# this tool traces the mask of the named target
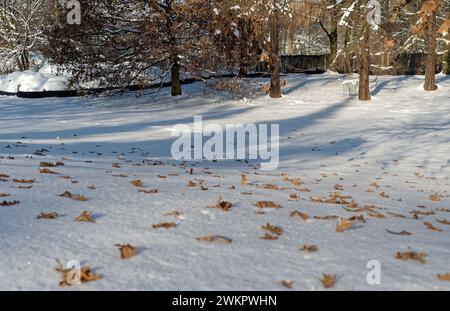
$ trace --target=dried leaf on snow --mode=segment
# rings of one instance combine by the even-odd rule
[[[83,196],[85,195],[79,195],[81,194],[74,195],[70,192],[69,191],[65,191],[65,192],[59,195],[59,196],[63,197],[70,198],[77,201],[87,201],[87,197]]]
[[[307,220],[311,217],[305,213],[298,211],[293,211],[290,215],[290,217],[299,217],[303,220]]]
[[[138,251],[137,248],[129,244],[115,244],[115,246],[119,248],[121,259],[127,259],[136,255],[137,255]]]
[[[134,179],[136,180],[131,180],[130,182],[133,186],[138,187],[143,187],[144,185],[142,181],[138,179]]]
[[[386,229],[387,232],[391,234],[398,235],[406,236],[410,236],[413,234],[409,232],[404,230],[400,232],[390,231],[392,230]]]
[[[427,228],[427,229],[435,231],[440,232],[443,230],[441,229],[436,227],[430,222],[424,221],[423,223]]]
[[[232,203],[227,201],[222,201],[222,197],[220,195],[216,203],[217,204],[212,205],[208,205],[208,208],[215,208],[223,210],[223,211],[227,211],[231,209],[232,205]]]
[[[433,193],[435,194],[431,194],[429,197],[430,200],[436,202],[442,201],[440,200],[444,197],[443,196],[437,193]]]
[[[54,171],[47,168],[43,168],[45,169],[41,169],[38,171],[42,174],[61,174],[59,173]]]
[[[274,236],[269,234],[270,233],[265,233],[264,236],[260,237],[260,239],[267,240],[274,240],[278,239],[278,236]]]
[[[139,192],[147,194],[154,194],[159,192],[159,189],[140,189]]]
[[[328,274],[323,274],[323,277],[320,279],[322,283],[325,288],[330,288],[334,286],[336,282],[336,275]]]
[[[196,238],[197,240],[202,241],[213,243],[224,244],[228,244],[232,243],[232,240],[229,238],[219,235],[207,235],[209,236],[204,236]]]
[[[277,204],[272,201],[259,201],[254,205],[260,208],[280,208],[281,206]]]
[[[280,284],[285,287],[291,289],[292,289],[293,285],[294,282],[292,281],[283,280],[279,282],[281,283]]]
[[[35,181],[35,179],[13,179],[14,182],[19,183],[27,183],[25,184],[34,183]]]
[[[442,281],[450,281],[450,273],[445,273],[447,274],[437,274],[437,278]]]
[[[339,221],[338,221],[336,225],[336,232],[342,232],[346,230],[351,228],[356,222],[356,220],[355,219],[351,220],[347,219],[343,219]]]
[[[241,174],[241,185],[245,187],[247,185],[248,179],[246,174]]]
[[[82,284],[85,283],[99,280],[103,278],[103,276],[94,273],[89,266],[84,266],[79,269],[75,267],[67,268],[64,267],[58,259],[57,261],[58,265],[56,269],[59,273],[60,271],[63,275],[63,280],[58,284],[62,287],[76,285],[80,283]]]
[[[283,230],[281,227],[267,223],[266,225],[262,226],[262,229],[270,232],[277,235],[282,235],[284,231]]]
[[[12,206],[20,203],[20,201],[2,201],[4,202],[0,202],[0,206]]]
[[[35,218],[40,219],[57,219],[59,216],[57,212],[53,212],[47,213],[42,212]]]
[[[301,250],[299,251],[303,251],[312,253],[318,251],[318,247],[315,245],[303,245],[303,247],[299,249]]]
[[[92,212],[87,211],[83,211],[80,215],[75,218],[74,220],[80,222],[87,222],[94,223],[96,222],[94,218],[92,216]]]
[[[411,251],[407,251],[409,252],[397,252],[395,258],[403,261],[410,260],[416,261],[422,264],[425,264],[425,257],[428,255],[425,253],[418,253]]]
[[[161,223],[160,223],[152,225],[153,228],[156,229],[164,228],[167,229],[172,228],[177,226],[177,224],[173,222],[163,222]]]
[[[170,212],[163,215],[165,216],[171,216],[178,217],[182,215],[182,213],[176,210],[177,211]]]

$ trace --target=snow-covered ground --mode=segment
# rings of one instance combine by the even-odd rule
[[[78,260],[94,269],[104,279],[68,288],[88,290],[287,290],[279,281],[293,281],[293,290],[323,290],[320,279],[324,273],[338,275],[334,290],[415,290],[450,289],[450,282],[439,280],[436,275],[450,273],[450,227],[444,220],[450,221],[450,78],[438,75],[439,91],[427,93],[421,89],[422,76],[380,77],[372,84],[373,101],[365,103],[344,95],[337,75],[288,75],[283,99],[274,100],[264,97],[243,101],[231,101],[226,96],[203,92],[201,83],[185,87],[183,97],[171,98],[165,89],[159,94],[140,97],[130,94],[121,97],[48,99],[31,100],[0,96],[0,174],[4,174],[0,183],[0,193],[11,194],[0,201],[21,203],[0,208],[0,290],[58,290],[61,274],[55,270],[56,261]],[[204,123],[280,123],[280,166],[275,172],[255,169],[256,162],[222,161],[179,162],[171,159],[172,129],[177,124],[192,124],[194,115],[202,115]],[[366,280],[369,260],[377,260],[381,266],[381,285],[369,285]],[[361,215],[365,218],[343,232],[336,232],[337,218],[318,219],[327,216],[351,217]],[[137,256],[124,260],[120,259],[116,243],[129,243],[139,248]],[[316,202],[334,192],[351,197],[357,205]],[[260,239],[266,231],[260,228],[268,223],[281,227],[284,232],[275,240]],[[424,263],[396,259],[397,252],[427,253]],[[233,240],[231,244],[210,243],[195,239],[207,235],[221,235]],[[64,162],[64,166],[49,168],[60,174],[40,174],[39,162]],[[229,211],[208,208],[220,196],[233,204]],[[74,222],[81,211],[91,211],[97,223]],[[58,195],[66,191],[87,196],[87,201],[78,201]],[[262,209],[253,205],[259,201],[273,201],[282,207]],[[57,212],[60,218],[52,220],[35,219],[42,212]],[[177,227],[154,229],[151,225],[173,221]],[[318,251],[311,253],[299,250],[304,244],[317,246]],[[13,179],[36,179],[32,184],[17,183]],[[248,185],[241,185],[241,173],[248,175]],[[159,189],[158,193],[146,194],[141,189]],[[144,187],[135,187],[130,182],[139,179]],[[443,231],[432,230],[425,222]],[[309,215],[305,221],[297,215]],[[188,188],[189,180],[197,185]]]
[[[0,75],[0,91],[11,93],[15,93],[19,90],[23,92],[59,91],[68,89],[69,79],[69,75],[66,73],[58,73],[56,66],[52,66],[47,64],[41,67],[38,71],[29,70],[21,72],[17,71],[6,75]]]

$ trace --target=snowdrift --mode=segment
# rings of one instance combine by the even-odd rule
[[[68,89],[68,82],[69,76],[65,73],[58,75],[54,67],[45,64],[38,72],[29,70],[22,72],[16,72],[6,75],[0,76],[0,92],[17,93],[18,91],[25,92],[63,91]]]

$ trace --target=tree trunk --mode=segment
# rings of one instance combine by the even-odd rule
[[[338,46],[338,18],[337,13],[335,9],[334,8],[331,12],[331,16],[330,25],[331,26],[329,35],[330,45],[330,53],[328,63],[328,68],[334,71],[336,70],[335,62],[337,54]]]
[[[270,54],[271,58],[270,63],[271,74],[270,93],[270,97],[275,98],[281,98],[280,72],[281,68],[280,64],[279,51],[279,34],[278,13],[276,9],[271,18],[270,33]]]
[[[428,48],[426,65],[424,89],[427,91],[435,91],[437,88],[435,77],[436,71],[435,73],[436,61],[436,30],[435,32],[436,17],[434,11],[429,17],[427,23]]]
[[[173,96],[177,96],[182,94],[181,82],[180,77],[180,67],[178,59],[178,57],[175,57],[172,64],[171,71],[171,95]]]
[[[370,58],[369,46],[370,42],[370,33],[371,29],[369,25],[366,25],[364,31],[363,37],[360,41],[360,59],[359,64],[360,62],[359,79],[359,100],[364,101],[371,100],[371,97],[369,87],[369,80]]]

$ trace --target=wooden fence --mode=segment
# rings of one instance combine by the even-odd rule
[[[371,74],[376,75],[422,75],[425,73],[426,59],[427,55],[422,53],[406,54],[388,54],[376,55],[371,57]],[[286,55],[281,57],[282,69],[282,73],[298,73],[302,72],[309,73],[322,73],[327,69],[328,55]],[[336,59],[335,68],[340,73],[347,73],[358,72],[359,63],[355,58],[351,57],[341,58]],[[438,55],[437,59],[436,72],[441,72],[443,67],[443,59],[442,55]],[[264,64],[258,64],[257,71],[266,71]]]

